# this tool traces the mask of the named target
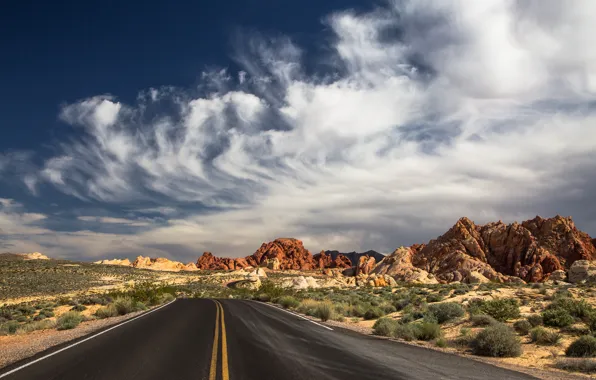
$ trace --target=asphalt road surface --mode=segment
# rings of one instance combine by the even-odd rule
[[[451,379],[533,379],[533,377],[452,355],[364,335],[315,323],[273,306],[252,301],[181,299],[160,309],[98,335],[79,339],[77,346],[69,347],[73,342],[52,349],[0,370],[1,380],[28,380],[33,379],[54,380],[189,380],[193,379],[216,380],[303,380],[336,379],[374,380],[387,379],[423,379],[428,380]]]

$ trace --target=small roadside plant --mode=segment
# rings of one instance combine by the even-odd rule
[[[483,327],[498,324],[499,322],[492,317],[488,315],[484,314],[479,314],[477,315],[473,315],[470,317],[470,321],[474,327]]]
[[[543,319],[541,315],[539,314],[533,314],[529,316],[528,315],[527,319],[530,324],[534,327],[538,326],[543,325]]]
[[[529,332],[531,341],[534,343],[541,345],[556,345],[560,342],[561,334],[557,332],[548,330],[544,328],[539,326],[534,328]]]
[[[478,333],[471,343],[473,353],[476,355],[494,357],[516,357],[521,355],[521,345],[519,339],[511,328],[503,324],[498,324],[496,325],[490,326]]]
[[[527,320],[523,319],[525,320],[520,320],[515,322],[513,326],[513,327],[518,334],[523,335],[528,335],[528,334],[532,328],[532,327],[531,323]]]
[[[65,330],[72,329],[78,326],[82,322],[84,318],[79,312],[70,311],[63,314],[57,319],[56,324],[58,330]]]
[[[299,306],[300,305],[300,301],[295,298],[291,296],[284,296],[279,299],[279,303],[283,308],[288,309],[295,308]]]
[[[364,319],[368,320],[375,319],[379,318],[385,315],[384,311],[379,307],[375,306],[373,306],[366,311],[364,315]]]
[[[107,318],[114,317],[119,315],[118,311],[114,305],[112,304],[106,306],[98,308],[94,315],[98,318],[101,319]]]
[[[508,320],[517,318],[520,316],[519,303],[516,299],[511,298],[509,299],[479,300],[471,300],[469,304],[469,310],[471,315],[480,314],[486,314],[501,322],[505,322]]]
[[[332,319],[333,315],[333,304],[330,302],[321,302],[317,305],[316,312],[316,316],[322,320],[324,322],[330,319]]]
[[[395,327],[394,332],[394,337],[402,339],[406,341],[411,341],[416,339],[416,334],[414,326],[411,324],[399,324]]]
[[[373,334],[383,336],[394,336],[395,330],[399,324],[396,320],[387,317],[383,317],[378,319],[373,326]]]
[[[571,357],[596,357],[596,337],[588,335],[585,335],[572,342],[565,352],[566,356]]]
[[[543,322],[544,326],[561,327],[566,327],[572,325],[575,321],[574,317],[566,310],[561,308],[553,308],[545,310],[542,314]]]
[[[443,303],[439,303],[428,305],[428,313],[436,319],[437,323],[441,324],[452,321],[464,316],[465,312],[461,305],[457,303],[451,302],[447,302]]]
[[[439,324],[435,322],[429,321],[425,321],[421,322],[415,323],[413,325],[415,338],[419,340],[428,341],[436,339],[441,336],[441,329]]]

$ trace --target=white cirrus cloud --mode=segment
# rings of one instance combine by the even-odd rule
[[[596,55],[591,38],[596,32],[596,2],[580,0],[564,4],[559,1],[392,1],[383,8],[367,13],[337,12],[324,19],[332,33],[328,56],[314,59],[327,64],[315,73],[304,64],[310,54],[285,38],[254,37],[239,48],[236,58],[244,69],[236,75],[223,70],[203,74],[202,95],[174,88],[151,89],[134,104],[121,104],[114,97],[98,96],[65,106],[60,116],[68,123],[83,126],[84,136],[63,143],[59,154],[46,160],[39,178],[65,193],[83,199],[126,206],[132,201],[152,204],[147,209],[169,208],[168,204],[189,205],[185,216],[131,237],[137,246],[197,252],[208,249],[232,256],[251,253],[261,242],[282,235],[303,238],[310,249],[375,249],[387,252],[399,245],[430,239],[464,214],[480,222],[500,219],[506,221],[558,213],[575,215],[580,227],[596,228],[594,201],[596,145]]]

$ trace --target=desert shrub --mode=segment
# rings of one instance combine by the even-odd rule
[[[480,356],[501,357],[516,357],[521,355],[521,345],[519,340],[513,330],[506,325],[502,324],[495,324],[497,325],[490,326],[478,333],[471,343],[473,353]]]
[[[367,305],[361,302],[357,302],[350,307],[349,314],[350,316],[359,317],[363,317],[368,309]]]
[[[20,325],[18,322],[14,321],[8,321],[0,326],[0,333],[5,334],[15,334]]]
[[[442,295],[438,294],[434,293],[436,294],[431,294],[426,297],[426,302],[430,303],[439,302],[443,300],[444,298]]]
[[[132,312],[136,310],[135,303],[135,301],[130,297],[118,297],[114,302],[115,309],[116,309],[118,314],[120,315],[124,315]]]
[[[106,306],[98,308],[94,315],[98,318],[102,319],[112,317],[118,316],[119,315],[118,311],[114,305],[112,304]]]
[[[484,326],[488,326],[493,325],[500,323],[497,320],[490,316],[485,314],[479,314],[475,315],[470,316],[470,321],[474,327]]]
[[[453,343],[457,346],[462,348],[470,346],[472,341],[473,341],[474,337],[471,333],[471,330],[468,328],[462,328],[460,331],[460,335],[454,339]]]
[[[414,326],[411,324],[398,324],[395,328],[393,333],[396,338],[399,338],[407,341],[411,341],[415,339],[416,339],[416,334]]]
[[[259,292],[265,293],[269,295],[274,300],[279,298],[285,294],[286,290],[283,288],[279,286],[272,281],[268,280],[264,280],[266,281],[263,281],[261,287],[259,288]]]
[[[486,314],[501,322],[504,322],[510,319],[514,319],[520,317],[519,305],[518,301],[512,298],[510,299],[498,299],[483,301],[485,300],[472,300],[469,304],[469,310],[471,314]]]
[[[297,309],[299,312],[310,316],[314,316],[316,315],[316,311],[320,301],[316,301],[311,299],[305,299],[300,302],[300,304]]]
[[[79,325],[83,321],[83,317],[79,312],[70,311],[63,314],[57,319],[56,324],[58,330],[63,330],[72,329]]]
[[[332,319],[333,313],[333,304],[330,302],[321,302],[317,305],[316,312],[316,316],[322,320],[324,322],[330,319]]]
[[[406,298],[402,298],[395,300],[393,304],[398,312],[402,310],[410,304],[410,299]]]
[[[390,318],[384,317],[377,320],[373,326],[373,334],[383,336],[394,336],[395,330],[399,323],[397,321]]]
[[[397,311],[397,310],[394,305],[388,303],[384,303],[380,305],[381,310],[385,313],[383,314],[389,314]]]
[[[534,327],[539,326],[543,324],[543,319],[541,315],[539,314],[533,314],[527,317],[528,322]]]
[[[559,358],[555,363],[555,367],[563,370],[581,372],[590,374],[592,373],[596,373],[596,360],[588,358]]]
[[[413,326],[416,339],[420,340],[427,341],[439,338],[441,335],[441,329],[439,324],[434,322],[426,321],[415,323],[414,322]]]
[[[548,330],[544,328],[539,326],[532,329],[529,331],[531,342],[542,345],[554,345],[558,344],[561,338],[561,334],[557,332]]]
[[[159,295],[158,300],[158,304],[164,304],[172,301],[176,298],[175,297],[173,294],[169,293],[163,293]]]
[[[279,299],[279,303],[282,307],[286,309],[291,308],[295,308],[299,306],[300,305],[300,301],[295,298],[291,296],[284,296]]]
[[[440,324],[454,320],[461,317],[465,314],[464,310],[460,304],[452,302],[441,303],[433,304],[428,306],[428,313],[435,317],[438,323]]]
[[[21,315],[16,318],[17,323],[18,322],[24,322],[28,321],[28,319],[26,316],[22,315]]]
[[[573,357],[596,357],[596,337],[588,335],[585,335],[572,342],[565,352],[566,356]]]
[[[265,293],[259,293],[253,298],[255,299],[262,302],[268,302],[271,300],[271,296],[269,294]]]
[[[452,294],[455,296],[459,295],[463,295],[469,292],[469,290],[466,286],[465,288],[458,288],[454,290]]]
[[[83,305],[79,304],[77,304],[70,309],[73,311],[81,312],[87,309],[87,307]]]
[[[585,318],[592,314],[594,312],[594,308],[588,303],[584,300],[576,300],[566,297],[561,298],[556,298],[551,304],[547,306],[547,310],[560,309],[567,311],[572,317],[580,319]]]
[[[364,315],[364,319],[368,320],[380,318],[386,314],[383,311],[380,307],[373,306],[366,311]]]
[[[527,335],[532,328],[533,327],[529,321],[524,319],[525,320],[520,320],[515,322],[513,326],[516,332],[521,335]]]
[[[593,313],[586,319],[586,323],[588,327],[592,333],[596,333],[596,312],[594,313]]]
[[[55,327],[56,327],[56,322],[47,319],[39,321],[30,323],[23,325],[18,328],[17,332],[22,332],[26,333],[39,330],[51,329]]]
[[[438,347],[443,348],[447,347],[447,342],[444,338],[440,338],[435,341],[435,345]]]
[[[573,316],[569,314],[567,310],[560,308],[554,308],[552,309],[547,309],[542,313],[543,323],[545,326],[560,327],[566,327],[574,323],[575,320]]]

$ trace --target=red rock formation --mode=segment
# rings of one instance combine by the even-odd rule
[[[328,268],[331,266],[332,260],[331,255],[326,254],[323,250],[319,253],[314,255],[313,258],[316,264],[317,268],[321,269]]]
[[[571,218],[555,217],[549,219],[537,218],[521,223],[505,224],[499,221],[485,225],[477,226],[467,218],[462,218],[445,234],[431,241],[413,256],[413,265],[435,275],[438,279],[445,282],[462,281],[470,272],[478,272],[489,279],[499,281],[512,281],[511,275],[529,282],[543,281],[553,271],[568,268],[576,260],[596,260],[596,249],[587,234],[577,230]]]
[[[371,273],[376,264],[376,261],[374,257],[365,256],[361,256],[363,257],[360,257],[358,262],[356,266],[355,267],[355,275],[357,276],[360,274],[367,274]]]
[[[329,267],[332,268],[348,268],[352,267],[352,263],[349,258],[348,258],[342,254],[340,254],[336,256],[335,260],[332,261]]]
[[[240,269],[250,266],[254,267],[265,266],[271,261],[275,259],[279,260],[279,270],[286,270],[292,269],[297,270],[310,270],[322,268],[318,265],[331,264],[331,258],[320,254],[319,253],[316,261],[310,252],[304,248],[303,243],[299,240],[291,238],[280,238],[268,243],[263,243],[259,249],[252,255],[242,258],[230,259],[232,258],[220,258],[213,256],[210,252],[206,252],[197,260],[197,265],[198,269],[225,270]]]

